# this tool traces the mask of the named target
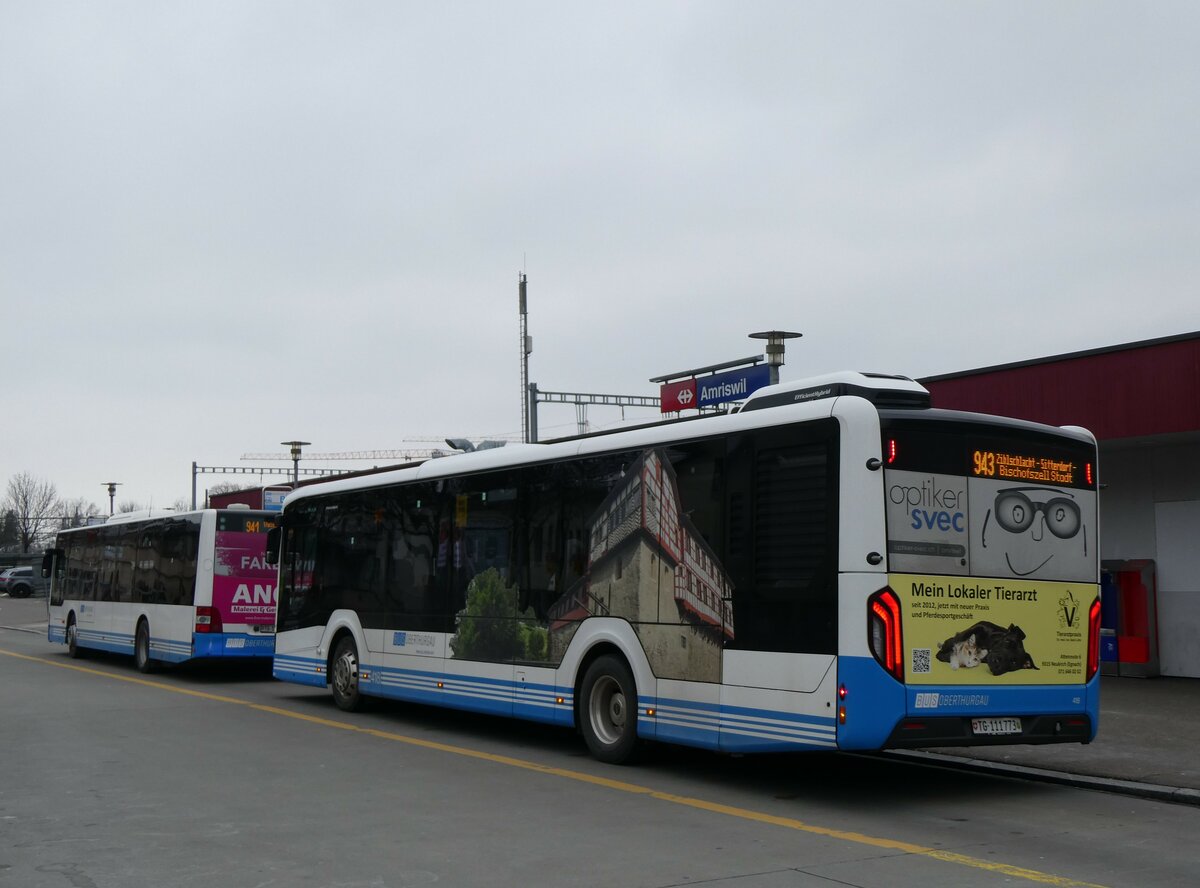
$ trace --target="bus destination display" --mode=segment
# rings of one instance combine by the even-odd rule
[[[1047,484],[1077,485],[1083,483],[1090,483],[1090,479],[1080,479],[1081,466],[1075,462],[1049,457],[1039,457],[992,450],[974,450],[972,457],[972,474],[978,477],[996,478]]]

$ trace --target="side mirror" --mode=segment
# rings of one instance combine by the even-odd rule
[[[270,528],[267,532],[267,537],[265,557],[266,563],[274,565],[279,562],[283,531],[282,527],[277,526]]]

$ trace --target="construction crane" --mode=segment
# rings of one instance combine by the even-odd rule
[[[374,450],[316,453],[303,453],[303,459],[320,461],[329,460],[397,460],[406,461],[429,458],[433,454],[433,449],[416,448],[418,449]],[[288,453],[246,453],[241,456],[240,460],[261,461],[292,461],[292,456]]]
[[[450,442],[446,437],[436,438],[413,437],[405,439],[405,443],[420,444],[437,444],[442,446],[436,447],[418,447],[395,449],[380,449],[356,451],[328,452],[304,452],[303,458],[310,461],[345,460],[371,461],[376,460],[394,460],[405,461],[424,460],[436,455],[443,455],[448,452],[445,446]],[[292,461],[293,455],[289,453],[248,453],[241,455],[240,460],[257,461]],[[468,440],[519,441],[519,436],[505,435],[490,435],[467,439],[456,438],[455,441]]]

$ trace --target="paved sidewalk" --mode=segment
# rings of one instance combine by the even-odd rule
[[[1190,803],[1200,805],[1200,679],[1184,678],[1139,679],[1104,676],[1102,680],[1099,738],[1091,744],[1065,744],[956,748],[887,754],[915,756],[953,766],[998,770],[1019,776],[1051,780]],[[44,598],[13,600],[0,595],[0,627],[46,633],[46,603]]]
[[[22,599],[11,599],[6,594],[0,594],[0,628],[36,630],[44,634],[47,626],[47,602],[45,596]]]

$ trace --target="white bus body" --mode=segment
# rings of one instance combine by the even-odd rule
[[[163,510],[115,516],[106,523],[61,531],[45,560],[45,572],[50,575],[48,640],[66,645],[73,656],[86,648],[134,655],[139,670],[150,671],[156,662],[180,662],[195,658],[270,657],[274,651],[275,571],[265,560],[265,539],[277,516],[273,513],[231,509],[177,513]]]
[[[1095,443],[1086,432],[928,409],[928,394],[910,379],[843,374],[759,390],[738,413],[546,444],[509,446],[301,488],[284,502],[275,674],[278,679],[331,688],[345,710],[371,694],[579,727],[598,759],[623,762],[639,738],[736,752],[848,749],[1003,742],[1087,741],[1095,734],[1098,690],[1092,646],[1098,644]],[[1065,552],[1027,573],[998,561],[997,520],[1018,529],[1028,514],[1051,520]],[[1074,467],[1059,491],[1039,483],[1020,493],[969,469],[971,448],[1002,460],[1038,459]],[[1056,598],[1078,602],[1082,615],[1053,633]],[[999,665],[1027,634],[1039,659]],[[937,503],[889,506],[889,492],[911,489]],[[977,493],[978,513],[967,508],[967,488]],[[1011,542],[1018,557],[1034,544]],[[996,649],[989,664],[984,633]]]

